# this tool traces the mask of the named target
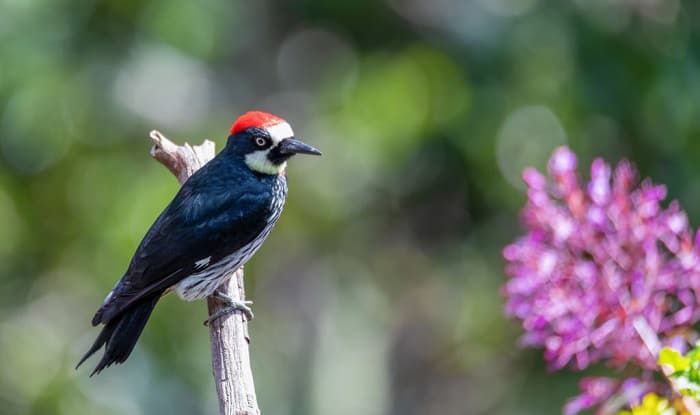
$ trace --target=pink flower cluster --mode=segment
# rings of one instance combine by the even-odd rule
[[[530,167],[522,175],[527,186],[528,202],[521,216],[527,233],[503,250],[509,279],[503,287],[507,314],[521,321],[525,332],[521,339],[523,346],[544,347],[546,359],[554,370],[568,366],[581,370],[596,362],[603,362],[612,367],[621,367],[631,363],[645,369],[655,369],[657,348],[667,344],[682,351],[696,340],[698,334],[691,328],[700,318],[700,252],[686,215],[676,201],[664,209],[660,204],[666,196],[666,188],[646,180],[639,185],[636,172],[630,162],[622,161],[613,169],[598,158],[592,164],[590,182],[582,186],[576,173],[577,159],[570,149],[563,147],[555,151],[548,165],[549,179]]]
[[[569,400],[563,407],[563,413],[566,415],[575,415],[596,406],[600,406],[602,410],[596,413],[615,413],[621,406],[632,405],[640,405],[644,395],[650,392],[663,389],[653,381],[651,373],[646,373],[645,379],[629,378],[623,381],[606,377],[586,377],[579,382],[580,395]]]

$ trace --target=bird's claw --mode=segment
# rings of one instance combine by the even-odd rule
[[[223,298],[226,304],[226,305],[213,314],[203,323],[205,326],[209,326],[212,322],[223,316],[230,314],[236,311],[240,311],[245,317],[247,321],[251,321],[254,317],[253,311],[249,305],[253,305],[253,301],[241,301],[235,300],[228,298]],[[222,297],[216,296],[220,299]]]

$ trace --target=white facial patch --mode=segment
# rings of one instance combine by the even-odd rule
[[[264,129],[269,133],[273,143],[272,147],[276,146],[283,140],[294,136],[293,130],[290,125],[286,122],[282,122],[280,123]]]
[[[291,127],[287,122],[282,122],[266,128],[265,129],[269,134],[273,144],[267,149],[254,152],[246,155],[245,161],[249,168],[255,171],[266,174],[274,175],[281,174],[286,169],[286,162],[278,164],[272,163],[268,158],[268,153],[274,148],[283,140],[295,136]]]
[[[271,148],[254,152],[246,155],[245,158],[245,162],[250,169],[261,173],[273,175],[281,174],[286,169],[286,162],[284,162],[277,164],[272,163],[267,156]]]

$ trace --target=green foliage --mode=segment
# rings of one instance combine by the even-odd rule
[[[668,347],[664,347],[659,354],[658,365],[666,365],[670,366],[673,370],[674,374],[685,372],[689,369],[691,365],[691,361],[689,357],[684,356],[679,352],[673,349]]]
[[[667,347],[662,350],[658,361],[659,365],[666,365],[673,369],[673,373],[671,376],[678,390],[685,395],[700,400],[700,344],[683,356],[677,351]]]

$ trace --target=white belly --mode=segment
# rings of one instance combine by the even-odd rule
[[[268,224],[258,238],[254,240],[237,251],[227,256],[215,263],[210,264],[203,270],[192,274],[181,281],[175,287],[175,291],[182,300],[191,301],[202,299],[212,295],[217,288],[229,279],[234,272],[243,265],[255,254],[271,231],[280,214],[278,213],[269,220]]]
[[[190,275],[176,285],[175,291],[181,299],[188,301],[193,301],[205,298],[213,294],[216,289],[230,278],[233,273],[247,262],[255,253],[261,245],[269,231],[261,237],[248,244],[238,251],[224,258],[218,262],[211,264],[204,270]]]

